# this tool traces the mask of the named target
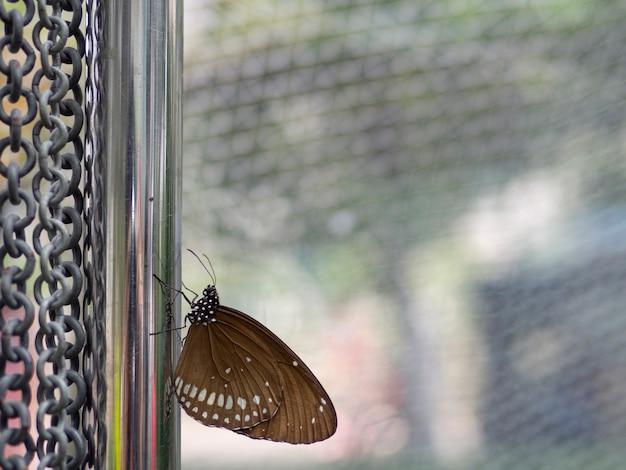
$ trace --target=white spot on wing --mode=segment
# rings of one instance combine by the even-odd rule
[[[222,407],[224,406],[224,395],[221,393],[220,393],[217,399],[217,406]]]
[[[198,389],[195,385],[192,388],[190,393],[189,394],[190,398],[194,398],[196,396]]]
[[[256,404],[260,404],[260,396],[258,395],[256,395],[254,396],[252,401]]]
[[[229,374],[231,372],[231,368],[229,366],[225,371],[226,374]]]
[[[206,397],[207,391],[207,390],[203,388],[198,395],[198,400],[200,401],[204,401]]]
[[[216,396],[216,394],[215,392],[211,392],[207,401],[207,404],[211,406],[214,404]]]
[[[230,394],[227,398],[226,403],[226,409],[230,409],[229,410],[233,408],[233,398]]]
[[[240,397],[238,398],[237,399],[237,403],[238,405],[241,409],[245,409],[247,404],[247,402],[244,398]]]
[[[297,367],[298,366],[298,362],[297,361],[293,361],[292,364],[292,365]]]

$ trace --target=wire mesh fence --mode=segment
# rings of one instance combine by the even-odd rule
[[[184,244],[209,253],[230,305],[255,311],[297,347],[333,396],[339,415],[339,433],[329,441],[303,450],[282,450],[234,437],[238,450],[250,444],[254,457],[234,457],[222,434],[183,428],[183,456],[191,469],[212,441],[213,457],[220,465],[257,466],[264,458],[287,467],[362,468],[619,468],[624,457],[623,438],[626,433],[626,348],[623,298],[626,200],[624,136],[626,9],[621,2],[407,1],[195,1],[186,4]],[[186,278],[196,279],[193,261],[184,259]]]

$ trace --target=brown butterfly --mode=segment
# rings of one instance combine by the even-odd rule
[[[284,342],[258,321],[238,310],[220,305],[213,275],[212,283],[205,288],[200,298],[191,301],[182,293],[192,308],[186,317],[190,325],[174,375],[174,389],[180,404],[190,416],[206,425],[226,428],[255,439],[264,439],[299,444],[311,443],[327,439],[335,433],[337,425],[336,413],[328,394],[308,367]]]

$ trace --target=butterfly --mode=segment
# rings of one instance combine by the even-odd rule
[[[335,433],[337,426],[336,412],[328,394],[315,376],[295,352],[265,326],[243,312],[220,304],[215,277],[205,268],[212,281],[203,291],[201,296],[190,300],[180,291],[192,309],[185,317],[190,325],[174,375],[174,391],[182,408],[193,418],[205,425],[222,427],[252,438],[299,444],[307,444],[327,439]]]

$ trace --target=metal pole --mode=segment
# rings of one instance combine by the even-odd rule
[[[104,134],[106,232],[106,298],[107,468],[142,469],[179,468],[178,412],[173,413],[167,421],[163,415],[165,386],[166,352],[172,352],[172,335],[149,335],[163,329],[166,313],[161,302],[153,300],[162,292],[153,285],[152,273],[157,272],[168,282],[176,284],[180,277],[177,266],[180,252],[180,224],[176,217],[180,200],[182,34],[182,4],[174,0],[117,1],[102,2],[104,35],[103,100],[107,115]]]

